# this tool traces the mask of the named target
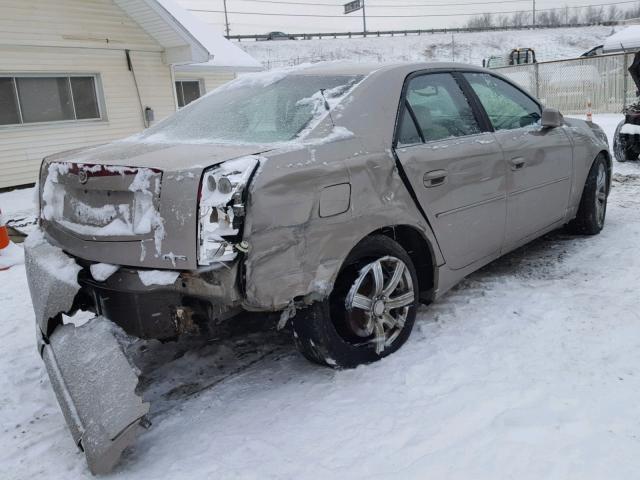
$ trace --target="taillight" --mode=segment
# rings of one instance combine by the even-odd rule
[[[240,236],[245,214],[246,188],[259,163],[258,156],[247,156],[222,163],[205,171],[201,179],[198,210],[198,265],[210,265],[215,262],[220,262],[233,260],[237,254],[235,246],[241,241]]]

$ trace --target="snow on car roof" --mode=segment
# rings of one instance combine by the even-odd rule
[[[636,50],[640,49],[640,25],[632,25],[616,33],[605,39],[603,46],[603,52],[608,53],[618,52],[626,50]]]
[[[329,75],[367,75],[376,71],[383,70],[387,71],[395,69],[404,70],[410,70],[448,69],[483,70],[482,68],[466,64],[450,62],[411,62],[363,63],[343,61],[331,61],[329,62],[321,62],[302,66],[288,70],[290,74]]]

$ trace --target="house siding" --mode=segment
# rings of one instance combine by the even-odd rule
[[[125,49],[129,49],[139,88],[142,106],[149,106],[154,110],[156,122],[176,111],[170,67],[162,62],[162,48],[138,25],[110,0],[64,0],[60,1],[28,0],[14,1],[0,0],[0,75],[28,73],[74,73],[95,74],[99,76],[106,111],[104,120],[7,126],[0,126],[0,188],[35,182],[42,157],[59,151],[103,143],[133,134],[144,128],[140,103],[138,99],[132,73],[128,70]]]
[[[0,0],[0,45],[5,45],[77,47],[97,47],[117,50],[122,49],[162,51],[161,45],[151,37],[130,17],[111,0]]]

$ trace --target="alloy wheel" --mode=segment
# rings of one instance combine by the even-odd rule
[[[607,175],[605,167],[603,163],[599,163],[596,180],[596,191],[595,200],[596,220],[599,226],[603,226],[606,209],[607,199]]]
[[[393,256],[385,256],[368,264],[361,269],[358,276],[351,286],[345,300],[347,328],[359,339],[371,341],[375,346],[376,353],[380,354],[391,345],[402,331],[411,307],[414,303],[415,297],[414,287],[409,269],[403,261]]]

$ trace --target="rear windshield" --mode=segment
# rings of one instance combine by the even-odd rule
[[[144,132],[138,137],[147,141],[223,143],[268,143],[288,141],[298,136],[306,129],[311,127],[326,114],[326,107],[335,105],[364,77],[353,75],[288,75],[270,82],[270,77],[263,74],[247,79],[243,78],[215,90],[199,100],[185,107],[169,118]]]

